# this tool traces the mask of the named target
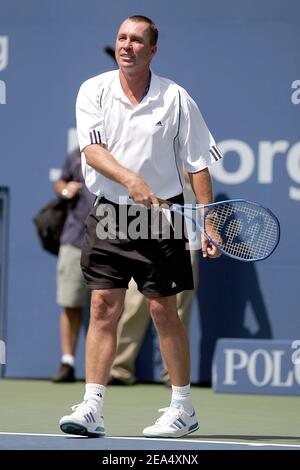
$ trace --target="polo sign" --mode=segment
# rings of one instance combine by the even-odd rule
[[[265,394],[278,395],[300,395],[300,361],[295,359],[298,352],[297,346],[300,341],[294,340],[254,340],[232,339],[219,339],[216,345],[213,361],[212,371],[213,383],[213,388],[214,392],[233,393]]]

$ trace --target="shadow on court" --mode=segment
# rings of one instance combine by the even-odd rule
[[[200,383],[211,383],[211,368],[213,355],[216,342],[219,338],[243,338],[247,339],[256,338],[272,339],[272,330],[262,291],[260,286],[255,263],[251,262],[241,262],[224,255],[217,259],[204,259],[199,253],[199,286],[197,292],[200,313],[201,335],[199,377]],[[246,314],[249,304],[252,312],[251,327],[247,324]],[[228,194],[218,194],[215,202],[229,199]]]

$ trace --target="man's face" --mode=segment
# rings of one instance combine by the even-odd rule
[[[116,51],[116,59],[120,68],[137,68],[149,65],[157,49],[156,46],[151,46],[150,43],[149,33],[148,29],[149,25],[144,22],[136,22],[129,20],[125,20],[120,27],[117,35],[115,51]]]

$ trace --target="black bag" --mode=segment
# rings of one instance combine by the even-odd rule
[[[37,213],[33,220],[37,230],[38,236],[43,247],[47,251],[53,254],[57,255],[59,250],[60,243],[60,239],[70,206],[70,201],[66,199],[58,198],[52,200]]]

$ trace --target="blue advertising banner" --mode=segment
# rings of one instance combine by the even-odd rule
[[[215,392],[226,393],[270,394],[273,395],[300,395],[300,340],[240,340],[227,338],[229,339],[218,339],[213,359],[212,376],[213,389]]]
[[[182,85],[196,101],[225,158],[212,168],[215,199],[242,198],[258,202],[270,208],[279,218],[282,230],[281,242],[273,255],[264,262],[245,264],[223,257],[218,260],[204,260],[199,252],[199,282],[193,305],[190,328],[193,382],[210,382],[213,351],[218,338],[289,339],[300,331],[299,301],[300,251],[296,248],[300,230],[300,137],[299,130],[300,108],[300,80],[299,57],[300,31],[300,3],[296,0],[285,2],[281,0],[217,0],[213,2],[168,0],[139,0],[104,2],[97,0],[2,0],[0,8],[0,141],[1,145],[0,186],[9,188],[9,239],[7,245],[7,292],[1,340],[6,342],[6,377],[51,377],[60,360],[59,323],[60,310],[56,302],[56,258],[41,249],[32,220],[37,211],[54,197],[53,181],[59,174],[67,152],[74,145],[75,99],[81,83],[92,76],[115,68],[114,60],[105,51],[107,46],[114,47],[115,35],[122,20],[132,14],[141,13],[154,19],[160,31],[158,50],[152,65],[153,71]],[[156,340],[151,332],[137,362],[139,378],[159,380]],[[84,375],[84,331],[76,355],[76,369],[78,378]],[[149,343],[154,351],[149,354]]]

